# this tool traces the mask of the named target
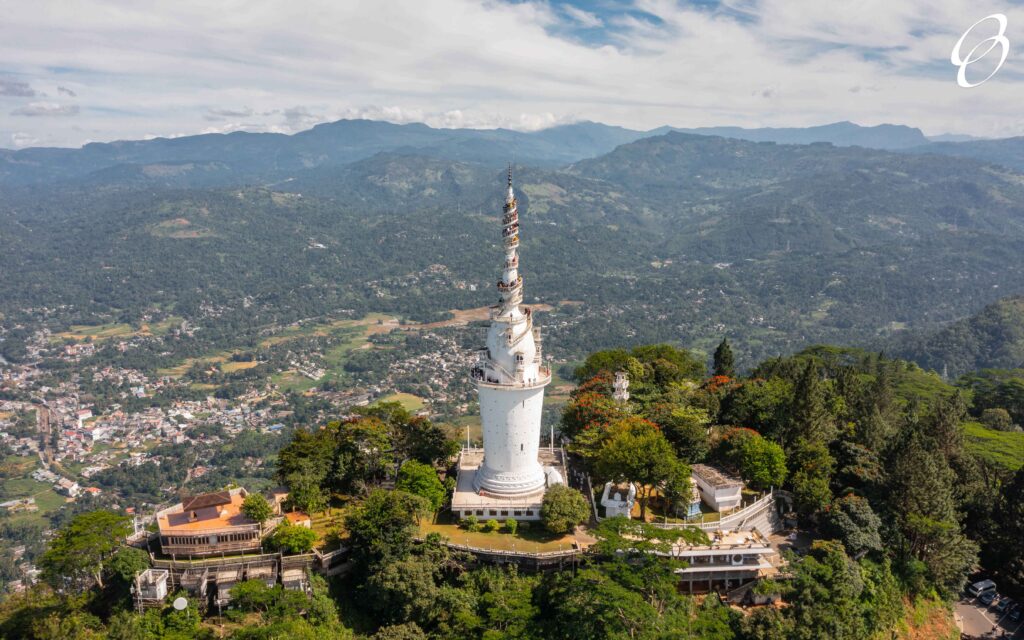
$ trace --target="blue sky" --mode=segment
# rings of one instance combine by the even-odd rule
[[[951,132],[988,136],[1024,135],[1019,105],[1024,97],[1024,6],[1005,0],[650,0],[540,1],[224,0],[214,3],[198,0],[90,0],[81,2],[0,0],[0,147],[75,146],[88,142],[241,130],[291,133],[331,119],[361,117],[453,127],[510,127],[526,131],[585,119],[642,129],[660,126],[804,126],[844,120],[870,125],[888,122],[918,126],[928,134]],[[1010,53],[1004,67],[990,81],[975,89],[958,88],[949,58],[954,43],[972,23],[996,11],[1007,15]],[[994,20],[972,32],[969,45],[995,33]],[[982,77],[996,54],[970,68]]]

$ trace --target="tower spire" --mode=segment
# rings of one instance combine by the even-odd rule
[[[512,181],[512,167],[509,163],[508,174],[508,185],[502,220],[502,234],[505,253],[505,259],[502,276],[497,285],[501,297],[500,310],[500,315],[519,315],[519,310],[518,306],[522,301],[522,278],[518,273],[519,259],[518,253],[519,241],[519,222],[517,208],[517,204]]]

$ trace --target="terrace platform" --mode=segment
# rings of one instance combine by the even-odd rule
[[[487,494],[485,491],[477,492],[474,488],[476,474],[483,461],[484,453],[483,448],[464,448],[459,456],[457,481],[451,504],[451,511],[458,517],[463,518],[473,514],[482,521],[493,519],[501,521],[511,518],[518,520],[539,520],[544,493],[543,489],[525,496],[507,497]],[[553,479],[555,472],[563,484],[567,475],[564,452],[560,449],[541,448],[538,453],[538,459],[548,477]]]

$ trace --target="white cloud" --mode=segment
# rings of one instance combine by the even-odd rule
[[[645,21],[638,13],[599,16],[561,3],[454,0],[426,0],[397,7],[371,0],[235,0],[213,4],[199,0],[163,0],[145,3],[97,0],[87,5],[39,0],[31,3],[7,3],[0,29],[0,54],[6,78],[17,78],[16,91],[33,91],[32,87],[73,87],[82,110],[76,118],[17,118],[15,111],[74,111],[78,106],[19,102],[0,85],[0,141],[18,133],[68,145],[88,139],[122,139],[185,132],[247,130],[293,132],[324,120],[360,117],[445,126],[504,127],[529,130],[585,118],[636,128],[730,124],[749,126],[801,126],[844,119],[870,125],[892,121],[921,127],[928,133],[952,131],[986,136],[1024,134],[1018,111],[1024,66],[1017,42],[1004,69],[981,88],[967,90],[957,87],[948,52],[964,28],[997,9],[1021,32],[1024,8],[1005,0],[808,2],[792,0],[730,0],[717,12],[669,0],[635,0],[634,8],[657,17]],[[604,45],[562,36],[566,28],[604,29]]]
[[[39,144],[39,139],[25,132],[15,132],[10,135],[11,145],[15,148],[21,148],[33,146]]]
[[[573,20],[585,28],[598,28],[603,26],[603,21],[593,13],[580,9],[570,5],[562,5],[561,9]]]
[[[50,102],[32,102],[27,105],[17,108],[11,111],[11,115],[35,117],[42,116],[73,116],[79,114],[79,107],[75,105],[62,104]]]

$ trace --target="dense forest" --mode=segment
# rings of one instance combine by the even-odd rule
[[[855,349],[821,346],[761,362],[747,375],[738,375],[731,343],[721,341],[710,370],[690,353],[664,344],[592,353],[575,371],[579,385],[563,411],[561,431],[576,464],[598,481],[624,479],[659,488],[663,496],[688,495],[689,464],[710,462],[736,472],[753,488],[781,487],[791,495],[796,519],[812,541],[805,551],[788,556],[787,574],[757,586],[761,592],[778,594],[787,606],[730,607],[714,596],[682,596],[676,586],[678,561],[656,554],[680,536],[698,543],[705,535],[697,529],[669,532],[638,520],[609,518],[590,528],[596,542],[582,559],[560,571],[533,573],[491,566],[447,547],[438,535],[419,536],[418,523],[439,508],[451,487],[436,476],[455,450],[441,428],[392,404],[370,407],[357,417],[311,430],[297,430],[277,457],[277,479],[292,488],[291,500],[312,514],[345,502],[345,525],[337,531],[352,554],[352,571],[330,582],[316,580],[310,600],[253,582],[234,587],[235,605],[220,619],[154,608],[142,614],[131,611],[126,579],[145,561],[109,535],[123,525],[114,511],[89,511],[66,522],[40,560],[45,578],[28,597],[12,596],[0,608],[0,636],[38,639],[231,637],[236,638],[685,638],[727,640],[844,640],[909,637],[926,618],[950,634],[948,606],[979,566],[998,580],[1005,593],[1024,595],[1023,516],[1018,498],[1024,488],[1023,449],[1012,465],[998,465],[977,454],[964,431],[978,419],[996,429],[993,410],[1014,415],[974,376],[953,387],[911,363]],[[590,519],[586,501],[578,494],[554,497],[542,523],[556,531]],[[629,372],[631,397],[626,406],[611,399],[613,372]]]

